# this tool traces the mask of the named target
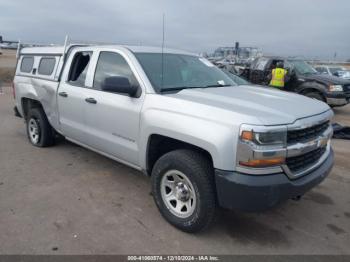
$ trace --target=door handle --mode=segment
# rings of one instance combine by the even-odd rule
[[[68,94],[65,92],[59,92],[59,94],[58,92],[59,96],[64,97],[68,97]]]
[[[93,98],[86,98],[85,101],[92,104],[96,104],[98,102]]]

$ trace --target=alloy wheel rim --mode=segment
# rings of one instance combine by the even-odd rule
[[[39,124],[38,123],[35,119],[31,118],[29,121],[28,128],[30,138],[32,142],[32,143],[37,144],[39,142],[40,136]]]
[[[161,189],[161,193],[162,199],[169,211],[174,215],[181,218],[186,218],[192,215],[196,207],[197,199],[193,185],[187,176],[183,173],[177,170],[171,170],[166,172],[162,178],[160,183]]]

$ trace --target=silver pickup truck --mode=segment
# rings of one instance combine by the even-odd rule
[[[154,200],[164,218],[174,226],[186,232],[197,232],[210,224],[218,207],[251,211],[265,210],[289,199],[298,199],[309,190],[321,182],[329,173],[333,164],[333,153],[330,142],[332,131],[330,120],[334,114],[325,103],[299,95],[257,86],[238,85],[224,73],[205,59],[192,54],[176,50],[147,47],[70,45],[66,47],[41,47],[25,48],[20,50],[14,83],[14,91],[17,111],[25,120],[29,140],[34,146],[43,147],[53,145],[56,137],[60,135],[75,143],[139,170],[150,176]]]

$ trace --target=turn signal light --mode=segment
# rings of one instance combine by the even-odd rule
[[[253,141],[253,132],[251,131],[243,131],[241,135],[241,139],[244,140]]]
[[[267,167],[271,166],[280,165],[285,163],[285,158],[273,158],[271,159],[256,159],[250,160],[246,162],[240,161],[239,164],[243,166],[252,167]]]

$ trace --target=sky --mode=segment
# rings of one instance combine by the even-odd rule
[[[333,59],[336,52],[336,59],[350,59],[350,0],[344,0],[189,0],[100,0],[96,1],[80,0],[0,0],[0,34],[6,40],[19,40],[26,43],[48,43],[63,44],[65,35],[69,35],[72,42],[82,41],[116,43],[121,44],[162,46],[162,19],[165,14],[165,46],[198,53],[203,52],[212,53],[218,46],[234,46],[234,42],[239,41],[241,46],[258,46],[267,54],[298,56],[314,59]]]

